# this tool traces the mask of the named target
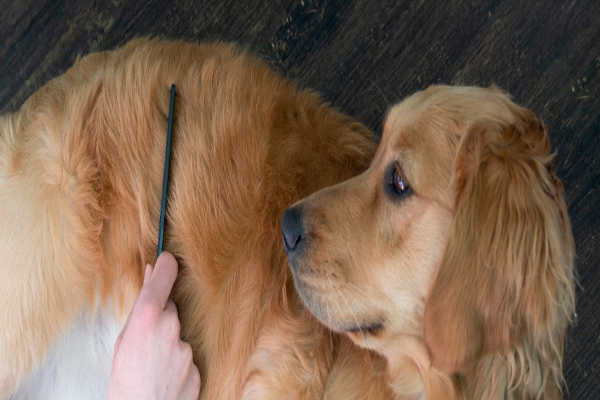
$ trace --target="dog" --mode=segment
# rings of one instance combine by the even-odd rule
[[[385,119],[381,142],[369,168],[357,177],[314,193],[287,210],[281,220],[282,233],[296,287],[307,307],[321,322],[336,332],[344,333],[356,344],[386,357],[391,386],[400,398],[421,399],[562,399],[562,356],[564,336],[574,309],[574,246],[561,182],[552,171],[550,143],[544,126],[532,112],[519,106],[497,88],[433,86],[411,96],[392,108]]]
[[[202,378],[201,399],[393,399],[384,358],[354,345],[347,336],[327,329],[308,311],[295,291],[279,227],[282,214],[290,205],[318,190],[346,180],[366,170],[375,152],[377,139],[366,127],[321,101],[319,97],[276,74],[262,62],[236,45],[218,43],[205,45],[138,39],[115,51],[92,54],[79,59],[72,68],[37,91],[14,113],[0,116],[0,249],[4,255],[0,270],[0,398],[95,399],[106,398],[114,344],[142,284],[144,266],[155,261],[171,83],[177,87],[164,247],[178,258],[179,275],[171,295],[178,307],[182,339],[190,343]]]

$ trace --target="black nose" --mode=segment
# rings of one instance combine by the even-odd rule
[[[302,248],[306,240],[306,233],[302,221],[302,213],[300,208],[292,207],[285,211],[282,217],[281,224],[282,235],[285,248],[289,255],[296,253]]]

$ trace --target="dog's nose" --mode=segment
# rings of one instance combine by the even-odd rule
[[[306,235],[302,221],[302,213],[300,208],[296,207],[291,207],[285,211],[282,217],[281,224],[282,235],[285,248],[289,256],[290,255],[299,252],[305,243]]]

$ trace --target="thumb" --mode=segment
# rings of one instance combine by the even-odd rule
[[[165,307],[177,275],[178,267],[176,259],[169,252],[162,252],[158,258],[154,267],[147,267],[145,275],[145,282],[142,288],[141,296],[147,296],[153,299],[162,310]],[[147,272],[149,268],[151,272]]]

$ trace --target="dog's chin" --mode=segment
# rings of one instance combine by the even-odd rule
[[[355,336],[364,340],[367,336],[375,336],[381,333],[384,329],[384,319],[380,317],[358,315],[352,312],[349,305],[345,304],[341,306],[337,304],[330,304],[322,293],[309,286],[294,274],[294,280],[296,289],[305,305],[309,310],[319,321],[332,330],[341,333],[346,333],[354,340]],[[347,315],[342,316],[340,308],[344,309],[347,308]]]

